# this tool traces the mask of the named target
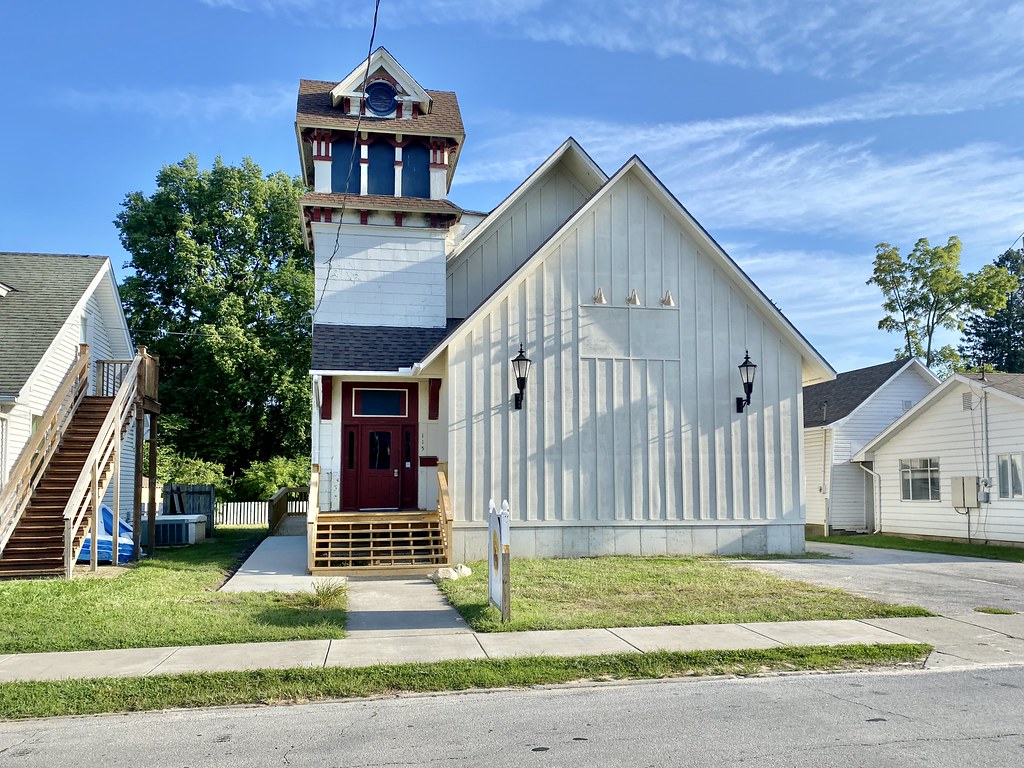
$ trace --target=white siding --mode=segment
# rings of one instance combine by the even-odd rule
[[[449,317],[465,317],[511,274],[584,203],[589,196],[584,187],[563,165],[558,165],[541,181],[495,221],[484,224],[489,230],[482,232],[467,249],[452,259],[447,271],[447,312]]]
[[[442,327],[446,324],[445,303],[445,231],[424,228],[350,224],[339,225],[314,223],[312,227],[315,253],[315,287],[318,304],[316,322],[326,324],[408,327]]]
[[[831,474],[829,501],[829,521],[832,528],[855,531],[865,531],[870,525],[872,498],[871,485],[865,486],[866,473],[858,466],[850,463],[850,458],[866,444],[905,413],[904,402],[915,405],[939,384],[934,378],[921,373],[914,365],[889,380],[847,417],[832,425],[834,444],[832,451],[832,461],[835,465]]]
[[[825,525],[826,507],[829,498],[831,478],[831,430],[827,428],[815,427],[805,429],[804,442],[805,449],[804,456],[805,490],[806,502],[806,522],[810,525]]]
[[[1024,451],[1024,407],[996,395],[988,395],[989,447],[989,465],[986,470],[984,458],[983,400],[978,396],[982,390],[978,384],[973,385],[975,408],[963,411],[961,395],[969,388],[958,382],[875,451],[873,469],[881,475],[881,527],[884,532],[963,538],[967,538],[967,518],[952,509],[949,477],[956,475],[996,478],[996,456],[1001,453]],[[971,515],[971,536],[976,540],[1024,542],[1024,500],[1000,500],[994,487],[990,504],[983,504],[980,513]],[[932,502],[901,500],[898,463],[902,459],[937,457],[940,463],[941,500]]]
[[[509,498],[519,539],[537,555],[667,551],[724,552],[800,551],[803,540],[804,508],[801,466],[802,359],[799,352],[772,327],[713,258],[703,252],[647,187],[628,174],[512,286],[512,293],[449,345],[450,452],[453,499],[466,557],[482,555],[483,537],[470,535],[483,524],[488,498]],[[523,411],[512,410],[513,383],[509,362],[521,341],[533,362]],[[735,414],[735,397],[740,389],[736,367],[746,349],[759,366],[752,403],[744,414]],[[595,285],[604,287],[609,305],[592,306]],[[677,308],[660,307],[658,300],[669,289],[676,298]],[[636,287],[642,306],[625,307],[625,298]]]

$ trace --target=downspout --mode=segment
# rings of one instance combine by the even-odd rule
[[[830,521],[830,473],[828,469],[832,462],[832,458],[829,441],[829,432],[828,427],[823,425],[821,428],[822,432],[823,455],[822,459],[821,478],[821,488],[824,498],[824,528],[823,533],[824,537],[829,537]]]
[[[881,476],[863,463],[859,463],[859,466],[866,472],[873,477],[872,486],[873,492],[872,494],[875,499],[875,524],[873,534],[877,534],[881,532],[882,507],[881,500]]]

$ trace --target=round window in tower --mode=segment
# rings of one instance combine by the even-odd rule
[[[389,114],[394,111],[396,92],[393,86],[389,83],[385,81],[377,81],[369,85],[366,89],[366,103],[370,111],[377,115],[383,116]]]

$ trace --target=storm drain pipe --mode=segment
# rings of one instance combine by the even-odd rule
[[[875,500],[875,524],[873,534],[877,534],[881,532],[882,507],[881,498],[881,479],[880,475],[864,464],[860,463],[862,469],[874,478],[872,485],[873,489],[873,500]]]

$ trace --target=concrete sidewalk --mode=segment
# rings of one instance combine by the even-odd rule
[[[936,647],[926,666],[940,668],[1002,664],[1024,664],[1024,615],[995,615],[975,614],[968,616],[705,625],[570,630],[480,634],[458,627],[423,632],[421,628],[384,630],[379,627],[341,639],[204,646],[0,655],[0,682],[78,678],[123,677],[268,668],[349,667],[456,659],[480,659],[519,656],[565,656],[616,653],[642,653],[663,650],[736,650],[801,645],[873,644],[923,642]]]

